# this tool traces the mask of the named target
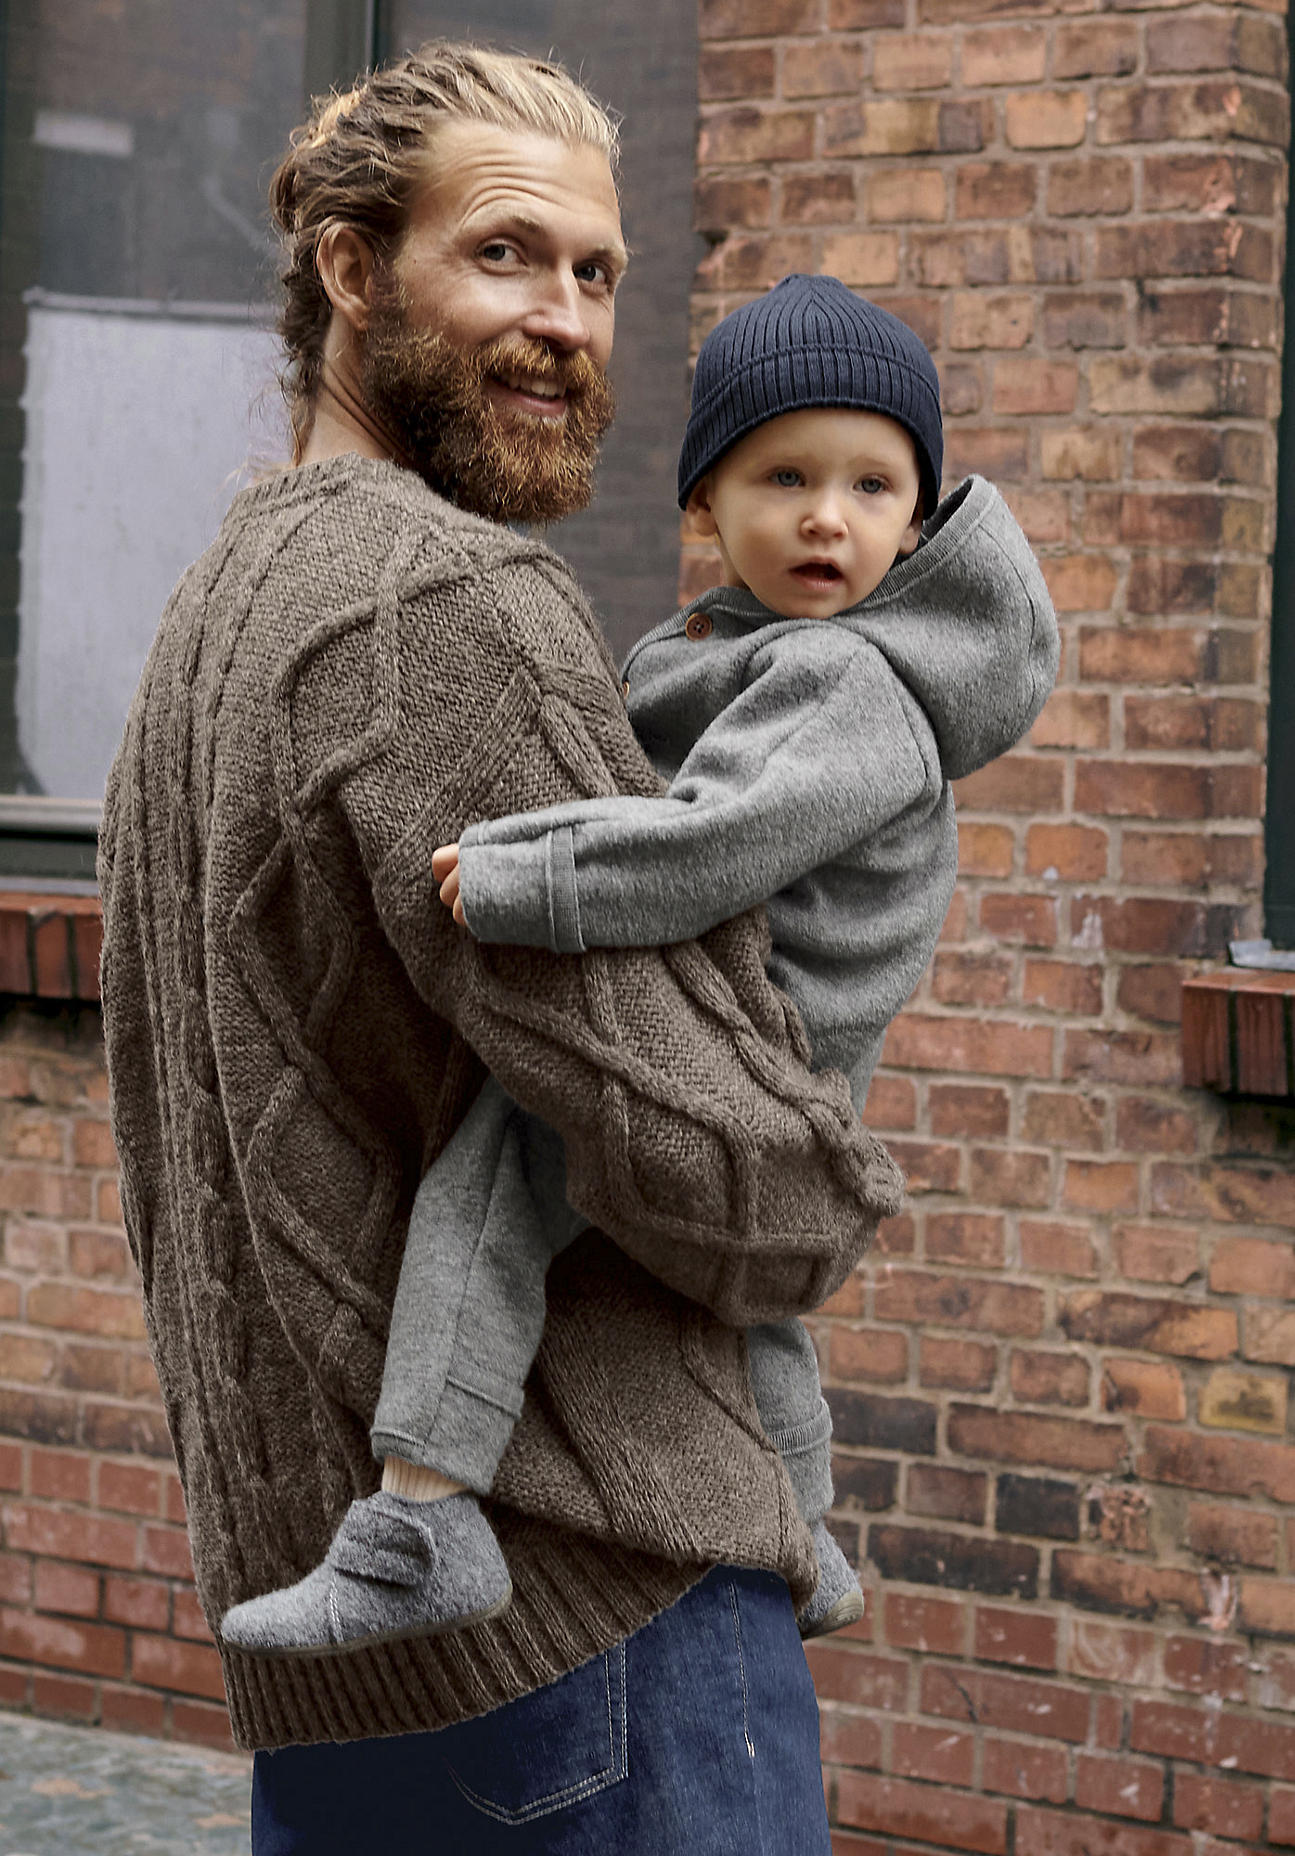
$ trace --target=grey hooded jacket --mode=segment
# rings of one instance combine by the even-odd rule
[[[477,940],[580,953],[597,946],[646,946],[689,939],[765,900],[774,942],[768,973],[799,1007],[818,1065],[845,1070],[861,1105],[889,1022],[913,990],[935,947],[957,876],[957,837],[950,783],[998,757],[1026,734],[1052,688],[1060,652],[1055,616],[1040,567],[999,492],[972,476],[939,505],[915,554],[897,562],[870,597],[830,620],[778,618],[745,589],[713,589],[641,639],[623,666],[628,709],[635,731],[669,788],[663,796],[583,800],[472,825],[460,838],[461,886],[467,924]]]

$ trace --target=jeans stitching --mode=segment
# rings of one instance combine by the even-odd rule
[[[744,1740],[750,1759],[755,1760],[755,1749],[749,1733],[748,1693],[744,1662],[741,1629],[736,1588],[731,1581],[728,1586],[730,1603],[733,1615],[734,1629],[742,1696],[742,1719]]]
[[[447,1759],[446,1766],[455,1785],[470,1804],[498,1822],[520,1824],[580,1801],[624,1778],[627,1772],[627,1696],[625,1647],[623,1643],[617,1646],[620,1667],[623,1733],[620,1756],[616,1755],[610,1671],[610,1653],[604,1653],[603,1659],[607,1708],[609,1760],[606,1766],[586,1778],[530,1801],[526,1806],[516,1810],[501,1806],[477,1793],[462,1780]]]

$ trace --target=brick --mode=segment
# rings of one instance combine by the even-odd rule
[[[979,1606],[976,1611],[974,1631],[973,1654],[977,1660],[1045,1670],[1056,1669],[1058,1650],[1058,1620],[1052,1616],[1019,1610]]]
[[[831,1375],[835,1378],[854,1380],[901,1381],[907,1377],[909,1337],[893,1330],[872,1328],[866,1329],[833,1325],[828,1342]]]
[[[730,39],[736,37],[759,37],[805,32],[808,22],[805,0],[701,0],[699,15],[699,35],[702,41]]]
[[[992,1385],[996,1371],[997,1351],[992,1345],[961,1339],[954,1340],[923,1334],[920,1343],[919,1378],[923,1386],[941,1386],[970,1391],[985,1391]]]
[[[1050,1154],[1030,1150],[977,1148],[970,1155],[969,1192],[974,1199],[1011,1207],[1042,1207],[1051,1203],[1053,1192],[1053,1164]]]
[[[1053,897],[1013,893],[985,893],[980,900],[980,927],[997,942],[1047,948],[1055,945],[1057,940],[1057,903]]]
[[[1165,1702],[1134,1701],[1131,1713],[1130,1748],[1160,1757],[1184,1759],[1194,1764],[1211,1765],[1288,1780],[1295,1776],[1295,1728],[1207,1708],[1199,1709]]]
[[[1118,762],[1080,761],[1076,768],[1075,803],[1077,810],[1111,816],[1162,819],[1200,819],[1241,816],[1254,818],[1259,813],[1259,769],[1251,767],[1219,765],[1208,767],[1167,762]]]
[[[1062,688],[1054,692],[1030,732],[1030,744],[1037,748],[1104,748],[1110,745],[1111,698],[1106,694]],[[1067,828],[1057,827],[1058,832]]]
[[[697,276],[704,287],[721,290],[750,292],[770,287],[782,275],[789,274],[789,267],[802,267],[809,262],[813,247],[809,234],[788,234],[771,236],[730,237],[717,246],[702,262]]]
[[[959,221],[985,219],[1021,220],[1028,216],[1034,208],[1038,187],[1037,174],[1033,168],[1019,163],[986,161],[959,164],[955,177],[955,212]]]
[[[1168,1365],[1108,1356],[1103,1362],[1101,1386],[1102,1409],[1115,1413],[1122,1412],[1141,1418],[1181,1421],[1186,1415],[1186,1399],[1181,1372],[1176,1368]]]
[[[891,1137],[887,1144],[893,1157],[903,1172],[911,1195],[929,1192],[956,1192],[961,1185],[962,1153],[956,1146],[918,1141],[907,1141]]]
[[[1087,1693],[1051,1682],[994,1671],[984,1671],[931,1663],[922,1668],[920,1702],[922,1712],[990,1727],[1082,1744],[1087,1740],[1090,1723]]]
[[[171,1608],[171,1588],[160,1581],[109,1575],[104,1581],[103,1602],[103,1617],[108,1621],[147,1631],[165,1633],[169,1628]]]
[[[837,1814],[842,1823],[958,1850],[984,1852],[986,1856],[998,1856],[1007,1849],[1007,1806],[1000,1802],[898,1778],[889,1778],[843,1770],[838,1777]]]
[[[929,1214],[926,1225],[925,1252],[928,1261],[993,1267],[1005,1261],[1005,1231],[1003,1219],[996,1215],[952,1212]]]
[[[1118,581],[1117,571],[1111,561],[1096,555],[1066,557],[1049,557],[1042,563],[1048,587],[1058,612],[1102,612],[1110,608]],[[1041,808],[1056,811],[1059,805]]]
[[[873,1523],[869,1531],[868,1552],[883,1578],[1000,1595],[1033,1598],[1038,1590],[1039,1551],[1020,1542],[993,1540],[932,1530]]]
[[[1157,1208],[1175,1216],[1174,1206],[1180,1203],[1193,1215],[1200,1213],[1220,1222],[1261,1224],[1287,1230],[1295,1229],[1295,1174],[1288,1169],[1256,1164],[1230,1166],[1212,1163],[1197,1171],[1167,1163],[1152,1169],[1152,1194]]]
[[[772,219],[772,184],[767,177],[734,177],[709,175],[696,179],[693,196],[694,226],[699,232],[725,236],[735,229],[759,229],[769,227]],[[821,186],[822,192],[833,204],[840,197],[840,177],[824,176]],[[787,210],[787,223],[794,226],[806,222],[803,211]],[[846,216],[853,216],[853,187],[849,177],[845,177],[849,210]]]
[[[1139,30],[1133,22],[1121,20],[1084,20],[1059,24],[1054,49],[1054,75],[1060,78],[1128,75],[1138,68]]]
[[[1271,1842],[1286,1844],[1295,1843],[1295,1792],[1280,1791],[1274,1788],[1271,1802],[1269,1824],[1269,1838]]]
[[[1098,91],[1095,136],[1098,143],[1156,142],[1223,140],[1233,137],[1250,141],[1280,142],[1287,118],[1277,99],[1254,85],[1228,78],[1213,77],[1201,81],[1150,85],[1104,87]]]
[[[1085,1406],[1089,1397],[1089,1366],[1082,1356],[1038,1351],[1013,1350],[1009,1374],[1012,1397],[1020,1403]]]
[[[1062,1331],[1073,1340],[1164,1353],[1205,1360],[1223,1359],[1237,1350],[1236,1316],[1232,1311],[1127,1294],[1079,1290],[1066,1295],[1058,1317]]]
[[[219,1655],[212,1647],[136,1632],[132,1639],[131,1672],[134,1680],[142,1685],[215,1700],[223,1699],[224,1689]]]
[[[1052,1068],[1053,1038],[1049,1027],[924,1014],[910,1011],[892,1023],[885,1044],[885,1062],[893,1067],[1007,1076],[1050,1076]]]
[[[28,1503],[10,1502],[4,1507],[5,1543],[11,1550],[45,1555],[87,1564],[129,1568],[135,1565],[138,1535],[134,1524],[76,1510],[56,1509]]]
[[[1159,1821],[1163,1805],[1165,1780],[1163,1768],[1148,1761],[1080,1753],[1077,1759],[1074,1804],[1080,1808],[1149,1821]]]
[[[1086,1226],[1055,1221],[1020,1219],[1018,1232],[1022,1267],[1026,1270],[1091,1279],[1098,1274],[1097,1253]]]
[[[34,1448],[30,1451],[28,1492],[38,1499],[85,1504],[90,1500],[92,1459],[84,1454]]]
[[[1038,28],[1013,26],[983,28],[964,32],[961,50],[961,82],[968,88],[1037,82],[1044,76],[1047,51],[1046,33]]]
[[[1080,1616],[1071,1619],[1070,1651],[1067,1666],[1071,1673],[1086,1679],[1119,1684],[1126,1687],[1159,1687],[1161,1678],[1160,1640],[1153,1632],[1099,1622]]]
[[[1055,161],[1048,170],[1046,199],[1049,213],[1061,217],[1123,214],[1129,211],[1133,202],[1133,164],[1128,159],[1107,156]]]
[[[879,1512],[894,1506],[898,1482],[898,1463],[893,1460],[860,1459],[841,1452],[833,1452],[832,1463],[836,1508],[860,1507],[870,1512]]]
[[[819,1699],[896,1713],[905,1711],[908,1667],[904,1661],[865,1653],[851,1645],[826,1643],[821,1640],[812,1644],[806,1651]]]
[[[140,1563],[143,1570],[190,1580],[194,1577],[187,1532],[181,1527],[147,1526],[142,1531]]]
[[[1097,681],[1161,684],[1194,680],[1202,671],[1202,650],[1199,635],[1185,629],[1161,631],[1105,628],[1086,630],[1080,633],[1080,677]]]
[[[986,824],[969,824],[959,830],[959,873],[963,876],[983,876],[1003,878],[1011,874],[1015,857],[1015,836],[1009,827]]]
[[[1287,1383],[1285,1378],[1220,1367],[1212,1372],[1201,1390],[1198,1403],[1198,1422],[1212,1428],[1237,1429],[1277,1435],[1285,1433],[1287,1410]]]
[[[1262,1790],[1255,1785],[1179,1770],[1175,1774],[1173,1805],[1173,1823],[1180,1828],[1211,1833],[1215,1836],[1257,1841],[1262,1835],[1264,1800]]]
[[[928,1107],[932,1132],[938,1136],[954,1137],[1001,1136],[1007,1133],[1010,1104],[1006,1091],[998,1087],[979,1085],[933,1084],[929,1092]],[[980,1254],[990,1261],[1000,1261],[1002,1254],[1000,1223],[994,1226],[997,1237],[982,1235]],[[932,1226],[933,1219],[928,1221],[928,1234]]]
[[[1124,967],[1119,976],[1116,997],[1117,1008],[1132,1015],[1166,1024],[1180,1025],[1182,1014],[1183,982],[1186,976],[1185,968],[1173,963],[1155,962]]]
[[[1227,15],[1198,17],[1188,15],[1151,22],[1147,32],[1147,69],[1151,73],[1232,70],[1252,70],[1269,77],[1281,69],[1284,48],[1273,21],[1236,19]]]
[[[1014,1797],[1065,1804],[1068,1794],[1067,1756],[1063,1749],[1043,1746],[1035,1742],[1007,1740],[985,1735],[981,1786],[985,1791],[1005,1793]]]
[[[1248,1692],[1247,1651],[1240,1646],[1211,1639],[1176,1635],[1168,1638],[1164,1646],[1164,1673],[1168,1688],[1244,1703]]]
[[[948,1327],[965,1327],[981,1333],[997,1333],[1032,1338],[1041,1333],[1046,1313],[1043,1292],[1028,1286],[962,1276],[943,1276],[917,1270],[895,1270],[877,1280],[874,1301],[876,1319]]]
[[[1244,1496],[1283,1504],[1295,1502],[1295,1447],[1261,1440],[1232,1437],[1224,1439],[1158,1429],[1154,1425],[1147,1430],[1137,1472],[1144,1480],[1164,1482],[1217,1494]]]
[[[119,1677],[125,1673],[125,1638],[122,1632],[109,1627],[33,1613],[8,1610],[0,1611],[0,1626],[7,1655],[44,1666],[77,1671],[84,1675]]]
[[[939,169],[882,170],[864,177],[866,218],[873,223],[908,222],[942,222],[948,215],[947,179]]]
[[[1255,1510],[1208,1503],[1191,1503],[1188,1509],[1186,1543],[1192,1552],[1224,1564],[1244,1564],[1272,1570],[1277,1568],[1277,1522],[1274,1516]]]
[[[975,1743],[974,1736],[916,1723],[897,1723],[893,1729],[888,1770],[901,1778],[927,1779],[939,1784],[969,1786],[974,1782]]]
[[[1192,1227],[1124,1224],[1116,1227],[1113,1235],[1115,1260],[1120,1274],[1131,1279],[1182,1286],[1200,1273],[1198,1233]]]
[[[968,952],[961,949],[937,952],[932,971],[931,993],[938,1003],[948,1005],[971,1005],[981,1009],[1006,1002],[1011,991],[1014,963],[1010,955],[998,952]]]
[[[913,1515],[964,1522],[970,1525],[982,1525],[985,1519],[989,1479],[983,1473],[966,1471],[930,1463],[914,1463],[908,1466],[905,1482],[905,1508]]]
[[[1007,1462],[1096,1472],[1113,1470],[1121,1462],[1126,1438],[1122,1426],[1070,1418],[1050,1417],[1021,1412],[999,1412],[980,1406],[953,1405],[948,1420],[949,1447],[955,1454]]]
[[[781,92],[786,99],[857,93],[863,80],[864,70],[863,46],[855,42],[840,39],[784,43],[781,48]]]
[[[230,1753],[239,1751],[234,1745],[225,1708],[202,1702],[185,1700],[177,1697],[169,1704],[173,1736],[177,1739],[209,1746],[218,1751]]]
[[[880,1767],[883,1762],[882,1736],[879,1722],[855,1714],[825,1702],[820,1708],[821,1758],[825,1766],[840,1764],[858,1768]]]
[[[1209,1285],[1212,1292],[1220,1294],[1255,1295],[1289,1300],[1295,1297],[1295,1253],[1290,1244],[1243,1237],[1223,1237],[1216,1242],[1210,1261]]]
[[[1139,1208],[1140,1188],[1138,1167],[1133,1163],[1093,1160],[1067,1159],[1064,1165],[1061,1198],[1061,1205],[1068,1210],[1085,1210],[1100,1214],[1135,1211]]]
[[[108,1509],[154,1517],[160,1513],[162,1478],[157,1469],[140,1465],[101,1461],[98,1466],[97,1494],[100,1505]]]
[[[1238,1627],[1254,1634],[1295,1638],[1295,1594],[1288,1581],[1262,1580],[1246,1575],[1241,1578],[1238,1611]]]
[[[840,1445],[877,1449],[901,1450],[913,1454],[933,1454],[935,1447],[937,1412],[935,1406],[923,1400],[889,1397],[828,1386],[826,1393],[833,1417],[833,1434]]]
[[[948,341],[954,349],[986,348],[1014,350],[1024,347],[1029,341],[1033,330],[1034,306],[1032,297],[1022,294],[995,296],[980,292],[958,292],[952,298]]]
[[[698,166],[810,159],[814,154],[815,114],[810,110],[763,110],[743,105],[710,110],[704,115],[699,133]]]
[[[1040,357],[1020,356],[1008,365],[998,367],[994,378],[993,404],[996,414],[1072,414],[1077,404],[1079,373],[1074,363]]]
[[[1077,480],[1097,482],[1110,481],[1123,475],[1124,436],[1120,432],[1087,427],[1044,430],[1040,435],[1040,456],[1042,477],[1070,482]]]
[[[1004,119],[1006,138],[1010,146],[1021,149],[1039,149],[1077,146],[1085,137],[1088,104],[1085,92],[1035,89],[1016,93],[1005,98]]]
[[[1295,1311],[1269,1309],[1248,1310],[1245,1318],[1244,1357],[1257,1362],[1295,1366]]]
[[[1233,152],[1209,150],[1201,152],[1148,153],[1143,162],[1143,203],[1146,210],[1159,212],[1252,213],[1266,216],[1272,213],[1272,164],[1240,160]],[[1227,337],[1228,301],[1225,297],[1219,305],[1220,337]]]
[[[98,1618],[100,1605],[100,1579],[98,1574],[85,1568],[58,1561],[40,1560],[35,1563],[34,1605],[37,1610],[49,1614],[60,1614],[92,1619]]]
[[[121,1233],[74,1229],[66,1233],[68,1268],[72,1275],[88,1279],[127,1279],[138,1281],[125,1237]]]
[[[31,1684],[31,1706],[38,1715],[91,1723],[97,1712],[98,1682],[34,1671]]]
[[[1101,1612],[1151,1620],[1168,1608],[1177,1608],[1191,1621],[1202,1616],[1207,1609],[1199,1578],[1193,1572],[1119,1557],[1109,1553],[1090,1553],[1058,1547],[1052,1559],[1050,1595],[1058,1601]]]
[[[1092,1098],[1083,1093],[1037,1092],[1027,1094],[1021,1130],[1024,1140],[1068,1148],[1099,1149],[1105,1145],[1106,1101],[1101,1098]]]
[[[1129,1824],[1116,1826],[1103,1819],[1082,1815],[1074,1811],[1054,1812],[1024,1804],[1018,1813],[1017,1856],[1087,1856],[1099,1849],[1116,1856],[1193,1856],[1191,1839],[1148,1828],[1139,1828]]]
[[[26,1308],[27,1318],[33,1325],[127,1340],[144,1340],[145,1332],[141,1305],[135,1294],[50,1283],[37,1283],[28,1293]]]
[[[926,98],[899,99],[883,98],[862,102],[827,106],[821,113],[824,152],[829,158],[899,156],[937,152],[940,148],[940,103]]]
[[[99,1723],[105,1730],[126,1733],[134,1733],[160,1738],[165,1737],[167,1721],[167,1704],[164,1696],[145,1693],[131,1688],[119,1688],[105,1683],[100,1694]]]
[[[965,1602],[940,1599],[887,1589],[883,1596],[884,1630],[886,1642],[894,1648],[927,1653],[961,1656],[965,1650],[969,1617]]]
[[[953,57],[953,39],[935,36],[929,33],[880,35],[873,43],[872,82],[876,90],[912,90],[947,87],[951,77]]]

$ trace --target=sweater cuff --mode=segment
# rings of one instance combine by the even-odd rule
[[[476,827],[470,827],[460,838],[460,891],[467,925],[474,938],[484,943],[536,946],[560,953],[583,953],[576,893],[573,836],[568,826],[530,840],[501,843],[479,842]]]

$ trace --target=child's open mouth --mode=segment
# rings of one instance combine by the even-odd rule
[[[840,571],[832,562],[816,561],[803,564],[793,569],[793,575],[804,584],[811,587],[823,587],[840,581],[843,577]]]

